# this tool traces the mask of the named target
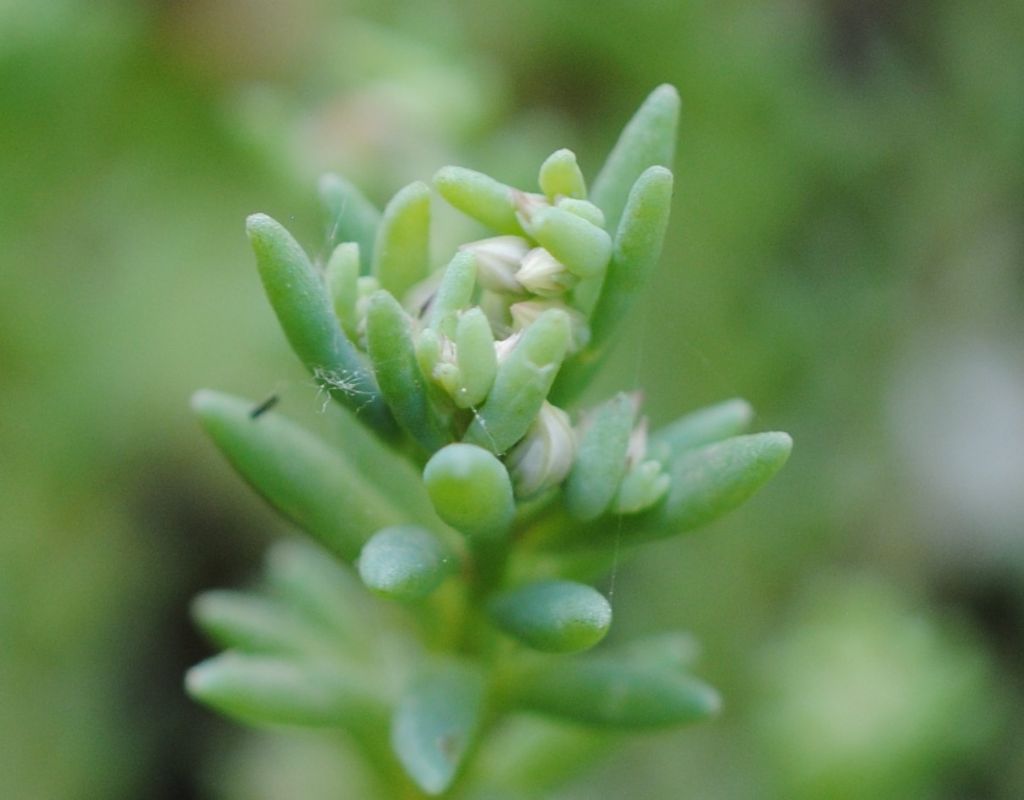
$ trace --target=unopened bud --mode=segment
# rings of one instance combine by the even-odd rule
[[[481,287],[490,291],[513,294],[522,294],[524,290],[515,276],[522,260],[530,249],[530,244],[522,237],[511,235],[504,235],[476,241],[462,245],[459,249],[471,253],[475,256],[477,269],[476,278]]]
[[[663,471],[661,462],[650,460],[643,462],[629,470],[623,478],[613,504],[615,512],[619,514],[634,514],[651,507],[665,495],[670,485],[670,477]]]
[[[570,419],[567,413],[545,401],[536,419],[523,439],[513,449],[508,457],[507,462],[517,496],[525,498],[535,495],[544,490],[558,485],[565,479],[572,465],[575,455],[575,438]]]
[[[530,300],[512,304],[509,309],[512,317],[514,329],[518,331],[525,329],[535,322],[545,311],[554,308],[562,309],[569,318],[571,331],[570,354],[577,352],[589,343],[590,331],[587,320],[584,315],[558,300],[546,299],[548,300]]]
[[[500,366],[506,359],[518,343],[522,335],[522,331],[518,331],[503,339],[497,340],[494,345],[497,362]]]
[[[577,278],[571,273],[545,249],[537,247],[530,250],[524,258],[516,277],[520,284],[531,293],[546,297],[560,295],[576,284]]]
[[[540,211],[552,207],[544,195],[513,190],[511,196],[517,219],[520,225],[528,234],[532,236],[532,223],[534,215]]]

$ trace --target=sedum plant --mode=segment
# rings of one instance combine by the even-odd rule
[[[206,431],[237,471],[276,509],[317,543],[286,541],[270,549],[263,586],[252,592],[210,591],[196,599],[194,617],[223,652],[189,670],[186,689],[199,701],[249,724],[311,727],[346,732],[388,797],[527,797],[567,774],[616,731],[659,728],[702,721],[720,708],[717,692],[691,674],[696,646],[685,634],[673,632],[596,649],[613,621],[610,601],[592,585],[633,547],[698,528],[741,504],[785,463],[792,444],[786,433],[743,434],[753,415],[745,401],[733,400],[694,412],[649,434],[639,394],[619,393],[585,410],[575,404],[613,345],[621,323],[657,263],[669,218],[679,98],[671,86],[660,86],[644,101],[589,187],[572,151],[559,149],[540,165],[537,191],[519,190],[468,168],[445,167],[434,176],[434,188],[449,204],[488,228],[490,235],[461,245],[438,270],[429,261],[431,187],[417,181],[399,191],[381,212],[345,179],[329,174],[319,184],[331,247],[326,264],[316,265],[282,225],[259,213],[246,223],[263,286],[291,347],[319,385],[341,408],[341,444],[324,441],[263,405],[212,391],[198,391],[192,405]]]

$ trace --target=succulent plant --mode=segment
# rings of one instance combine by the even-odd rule
[[[620,393],[585,411],[575,404],[615,342],[617,330],[658,261],[669,218],[679,95],[668,85],[657,88],[637,111],[589,188],[573,152],[559,149],[540,165],[537,191],[523,191],[466,168],[445,166],[434,177],[434,188],[448,203],[489,229],[489,236],[461,245],[438,270],[429,259],[431,188],[410,183],[379,212],[348,180],[328,174],[319,184],[332,249],[324,266],[317,265],[283,226],[264,214],[252,215],[246,224],[265,291],[291,347],[322,390],[340,405],[344,435],[340,446],[320,439],[265,406],[204,389],[192,401],[203,427],[237,471],[277,510],[319,544],[287,541],[270,549],[263,589],[256,593],[210,591],[196,600],[195,617],[215,643],[228,649],[190,670],[186,686],[194,698],[244,722],[342,729],[363,752],[388,796],[470,796],[504,789],[493,753],[519,733],[570,759],[587,727],[608,730],[664,727],[702,720],[719,709],[717,692],[691,675],[693,643],[680,633],[594,650],[612,622],[612,606],[592,584],[632,547],[694,529],[740,505],[785,463],[792,443],[785,433],[742,435],[753,415],[746,402],[734,400],[689,414],[649,435],[638,394]],[[578,723],[579,729],[546,728],[534,716]]]

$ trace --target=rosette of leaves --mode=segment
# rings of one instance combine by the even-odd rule
[[[740,505],[785,463],[792,444],[786,433],[745,434],[752,410],[739,399],[693,412],[649,435],[637,395],[620,393],[587,410],[573,406],[615,341],[617,329],[657,262],[669,218],[679,98],[670,85],[654,90],[633,117],[589,188],[572,151],[559,149],[540,165],[537,191],[521,190],[469,169],[445,166],[433,179],[440,197],[490,230],[462,246],[438,269],[429,257],[431,187],[413,182],[379,211],[343,177],[327,175],[319,185],[332,248],[325,265],[316,265],[284,227],[262,213],[248,218],[248,231],[265,291],[294,352],[342,411],[342,443],[319,439],[274,411],[211,390],[197,393],[192,404],[203,426],[233,466],[272,506],[321,545],[284,543],[269,554],[265,586],[257,592],[208,592],[194,606],[198,623],[225,651],[190,670],[186,688],[199,701],[248,723],[309,726],[345,731],[378,773],[385,796],[473,796],[487,792],[530,793],[585,759],[581,753],[616,731],[680,725],[706,719],[720,707],[717,692],[692,675],[694,643],[677,633],[591,652],[611,625],[612,606],[592,585],[620,554],[646,542],[691,531]]]

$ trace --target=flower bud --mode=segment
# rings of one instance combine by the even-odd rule
[[[481,240],[461,245],[459,249],[475,255],[477,269],[476,278],[481,287],[496,292],[512,294],[522,294],[524,290],[515,276],[522,260],[530,249],[529,243],[522,237],[511,235],[504,235]]]
[[[532,224],[534,215],[543,210],[552,207],[543,195],[513,190],[510,194],[517,219],[520,225],[528,235],[532,235]]]
[[[559,300],[531,300],[511,304],[510,309],[514,330],[519,331],[524,330],[532,324],[546,311],[553,308],[562,309],[567,315],[570,322],[571,338],[569,354],[575,353],[587,345],[590,337],[589,326],[585,317],[579,312],[567,306]]]
[[[648,460],[630,469],[623,478],[613,504],[614,511],[619,514],[634,514],[651,507],[665,495],[670,485],[670,476],[663,471],[660,461]]]
[[[575,438],[570,419],[567,413],[545,401],[536,419],[524,438],[510,453],[507,461],[517,496],[527,498],[561,483],[569,472],[575,456]]]
[[[561,295],[577,283],[577,278],[571,273],[545,249],[537,247],[529,251],[523,259],[516,278],[523,287],[532,293],[546,297]]]

